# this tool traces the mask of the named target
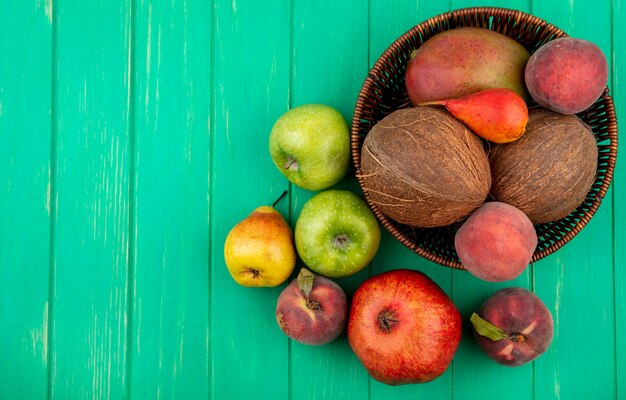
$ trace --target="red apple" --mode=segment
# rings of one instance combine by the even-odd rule
[[[278,298],[276,310],[276,319],[280,328],[288,337],[301,343],[312,345],[323,345],[335,339],[343,332],[346,322],[348,306],[347,298],[342,288],[332,280],[324,277],[315,275],[303,268],[300,272],[297,280],[292,281],[283,291]]]
[[[418,271],[403,269],[398,269],[376,275],[364,282],[356,291],[352,301],[347,334],[349,343],[356,355],[373,378],[388,385],[394,385],[429,382],[445,372],[457,349],[461,336],[462,320],[457,308],[443,290],[426,275]]]
[[[517,366],[527,363],[545,352],[551,343],[553,335],[553,320],[550,312],[543,302],[533,293],[523,288],[514,287],[499,290],[483,303],[479,310],[478,314],[474,313],[471,318],[474,329],[474,335],[481,349],[491,358],[501,364],[508,366]]]

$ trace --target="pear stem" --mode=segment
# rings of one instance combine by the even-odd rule
[[[281,195],[280,195],[278,199],[276,199],[272,205],[272,208],[276,208],[275,207],[278,203],[279,202],[284,198],[288,191],[286,190],[285,189]]]
[[[447,101],[445,100],[440,100],[436,101],[431,101],[418,103],[418,106],[444,106],[445,108]]]

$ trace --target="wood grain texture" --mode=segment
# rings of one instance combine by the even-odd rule
[[[100,2],[96,1],[73,2],[60,0],[54,3],[55,40],[54,44],[53,143],[54,148],[52,201],[53,232],[51,322],[50,395],[52,399],[98,399],[121,398],[126,395],[127,321],[129,234],[130,108],[130,62],[131,22],[129,1]]]
[[[51,69],[52,30],[50,18],[50,4],[32,1],[13,1],[0,5],[0,74],[0,337],[2,348],[0,352],[0,398],[45,398],[47,391],[48,361],[48,290],[50,219],[50,191]]]
[[[368,30],[368,7],[365,1],[352,2],[346,1],[323,0],[312,2],[294,1],[291,89],[291,106],[295,107],[303,104],[322,103],[337,108],[349,125],[359,89],[367,72]],[[307,346],[292,341],[290,346],[291,378],[290,395],[292,399],[323,399],[332,396],[344,399],[368,399],[368,375],[352,351],[344,334],[334,341],[322,347]],[[317,193],[301,189],[292,184],[291,191],[291,222],[294,227],[303,205]],[[354,276],[335,280],[350,296],[367,275],[367,268]],[[351,174],[332,188],[357,190],[356,178]]]
[[[618,141],[618,156],[613,185],[613,245],[614,257],[613,261],[614,275],[615,332],[616,348],[616,390],[617,398],[621,400],[626,399],[626,336],[622,334],[626,329],[626,234],[624,230],[624,224],[626,220],[626,183],[624,157],[626,149],[626,141],[623,134]],[[624,116],[626,112],[626,78],[625,74],[626,55],[626,3],[622,0],[613,1],[612,19],[612,52],[611,56],[612,66],[611,74],[612,78],[612,94],[615,104],[619,127],[624,127]]]
[[[540,261],[535,268],[535,291],[552,311],[555,319],[555,335],[552,345],[545,354],[535,362],[535,396],[543,398],[569,399],[574,398],[616,398],[613,275],[613,206],[611,189],[594,217],[581,233],[555,254]],[[575,1],[533,2],[532,9],[534,14],[551,22],[572,36],[592,41],[600,47],[607,56],[611,54],[611,29],[598,29],[598,26],[611,26],[611,8],[609,3],[600,4],[585,0]],[[591,360],[601,360],[602,367]]]
[[[129,362],[131,368],[130,399],[180,398],[185,399],[207,399],[209,394],[208,327],[208,229],[209,161],[210,150],[208,126],[210,99],[210,54],[211,8],[209,2],[186,0],[179,2],[136,1],[134,10],[133,47],[133,103],[134,139],[133,148],[132,229],[133,241],[132,302]]]
[[[290,7],[287,0],[276,0],[269,4],[216,0],[213,51],[214,100],[212,114],[213,155],[211,175],[211,306],[210,326],[211,336],[211,397],[217,400],[246,398],[253,394],[256,399],[288,399],[289,365],[288,340],[281,332],[275,320],[276,301],[282,288],[248,288],[237,285],[226,269],[223,253],[224,240],[232,227],[261,205],[270,205],[289,186],[271,162],[268,147],[269,133],[274,122],[288,107]],[[276,208],[284,215],[288,215],[288,202],[282,200]]]
[[[626,283],[625,187],[623,157],[619,157],[613,184],[595,217],[577,237],[558,252],[538,262],[516,280],[497,284],[480,281],[467,273],[444,268],[420,258],[384,231],[380,249],[370,266],[354,276],[336,280],[350,296],[371,275],[395,268],[416,268],[434,279],[452,298],[464,318],[463,338],[452,365],[442,377],[428,384],[391,387],[372,380],[350,349],[345,335],[323,347],[306,346],[286,339],[275,322],[275,304],[284,284],[275,288],[245,288],[234,283],[223,260],[223,244],[228,231],[258,206],[271,204],[286,188],[290,195],[276,206],[293,227],[303,206],[315,193],[292,186],[274,167],[268,152],[268,135],[275,121],[290,108],[306,103],[324,103],[337,108],[350,122],[358,93],[369,68],[393,40],[417,23],[449,9],[493,5],[529,11],[575,36],[593,41],[610,57],[610,85],[619,118],[626,111],[624,75],[626,33],[624,1],[559,0],[555,2],[480,0],[344,0],[338,1],[272,0],[268,2],[245,0],[86,0],[12,0],[0,2],[0,322],[0,399],[348,399],[588,399],[626,399]],[[510,285],[533,289],[552,311],[556,324],[553,345],[535,362],[516,368],[504,368],[483,355],[472,337],[469,315],[496,290]],[[353,174],[335,186],[362,194]]]

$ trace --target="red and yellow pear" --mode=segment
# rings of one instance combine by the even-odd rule
[[[484,90],[454,99],[448,99],[419,103],[420,106],[432,105],[443,106],[456,118],[463,122],[475,133],[479,136],[494,143],[507,143],[516,140],[524,134],[528,118],[528,109],[524,100],[521,96],[512,90],[504,88],[497,88]]]
[[[233,227],[227,236],[224,245],[224,259],[229,272],[235,281],[239,284],[246,287],[274,287],[280,285],[288,279],[293,271],[296,261],[296,252],[291,228],[279,212],[273,206],[286,194],[286,190],[272,206],[261,206],[257,208],[248,216]]]

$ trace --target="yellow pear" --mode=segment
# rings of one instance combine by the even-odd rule
[[[281,214],[272,207],[268,206],[262,206],[257,208],[247,217],[232,228],[225,241],[224,248],[224,256],[227,267],[234,280],[240,285],[250,287],[272,287],[277,286],[286,281],[292,273],[296,262],[296,253],[293,238],[293,232]]]

